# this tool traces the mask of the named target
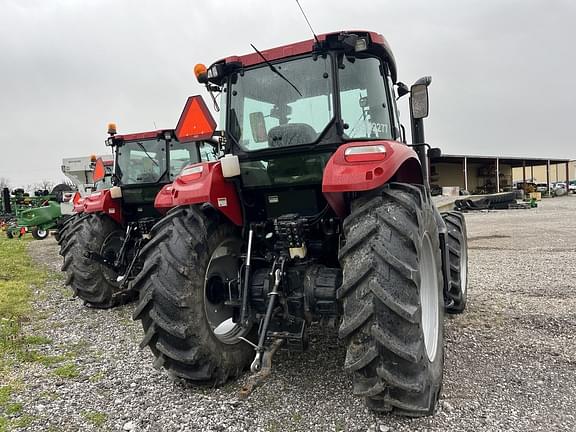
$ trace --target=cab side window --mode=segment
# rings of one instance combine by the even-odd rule
[[[213,161],[217,160],[217,153],[215,147],[210,144],[203,141],[198,144],[198,145],[200,156],[200,161],[203,162]]]

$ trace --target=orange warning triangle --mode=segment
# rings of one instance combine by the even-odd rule
[[[101,180],[105,177],[106,173],[104,163],[102,159],[98,158],[95,164],[95,166],[93,172],[93,182],[97,182]]]
[[[179,120],[175,131],[177,137],[180,142],[192,141],[209,139],[213,136],[216,126],[216,122],[207,107],[202,97],[198,95],[189,97]]]

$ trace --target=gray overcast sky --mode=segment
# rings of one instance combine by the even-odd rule
[[[175,126],[187,96],[200,93],[207,99],[204,89],[195,82],[192,70],[197,62],[208,64],[225,56],[250,52],[250,42],[261,50],[312,37],[294,0],[222,0],[202,1],[180,0],[0,0],[0,177],[8,177],[13,187],[46,179],[59,180],[61,158],[105,152],[106,122],[117,121],[121,134]],[[424,75],[432,75],[431,115],[426,124],[427,141],[447,153],[575,158],[572,125],[575,121],[575,93],[573,87],[576,62],[576,0],[404,0],[388,1],[300,0],[317,34],[346,29],[368,29],[384,34],[396,57],[400,79],[408,84]],[[404,123],[409,126],[406,104],[401,105]]]

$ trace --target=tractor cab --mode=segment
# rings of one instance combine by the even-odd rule
[[[176,137],[173,130],[161,130],[136,134],[116,135],[116,125],[110,124],[108,130],[110,136],[106,141],[106,145],[113,147],[115,156],[111,181],[114,187],[111,191],[114,197],[121,197],[123,203],[122,208],[124,216],[130,221],[140,219],[144,217],[158,217],[159,213],[154,207],[155,198],[163,186],[173,182],[184,166],[201,161],[201,151],[203,160],[209,159],[212,148],[208,144],[201,142],[192,142],[180,143]]]
[[[287,212],[308,216],[319,213],[327,204],[322,192],[323,172],[332,154],[343,144],[348,144],[346,158],[377,160],[387,151],[384,146],[373,145],[380,140],[403,141],[395,101],[396,66],[390,49],[382,36],[371,32],[321,34],[317,39],[268,50],[237,57],[229,57],[213,64],[208,69],[200,67],[196,70],[199,81],[204,82],[212,93],[221,92],[222,117],[221,124],[225,125],[226,152],[238,156],[243,194],[246,202],[248,220],[259,220],[277,217]]]
[[[155,201],[162,188],[172,183],[184,166],[213,158],[213,146],[201,141],[180,142],[171,129],[140,133],[118,135],[116,129],[116,124],[108,124],[108,135],[106,145],[112,147],[113,161],[109,162],[94,157],[92,177],[96,190],[81,199],[79,193],[73,201],[75,215],[67,220],[60,228],[59,242],[66,264],[64,268],[68,274],[67,282],[78,296],[93,307],[109,308],[122,304],[134,298],[135,293],[129,283],[141,268],[139,254],[150,237],[151,228],[163,217],[162,209],[155,206]]]

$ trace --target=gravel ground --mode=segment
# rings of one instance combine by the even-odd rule
[[[47,336],[54,342],[41,348],[48,354],[66,354],[68,364],[75,364],[78,376],[56,377],[53,366],[24,364],[11,378],[19,378],[26,384],[15,397],[34,420],[26,429],[32,431],[122,430],[145,431],[435,431],[576,431],[576,349],[574,345],[576,330],[576,270],[573,264],[576,258],[576,195],[542,201],[539,209],[484,212],[467,215],[470,255],[470,291],[467,313],[446,320],[446,358],[443,394],[439,412],[432,418],[411,419],[372,414],[351,393],[351,379],[341,370],[346,351],[333,332],[312,331],[311,350],[301,355],[279,352],[275,358],[272,378],[246,401],[239,402],[236,394],[249,375],[220,389],[195,389],[152,368],[152,354],[138,349],[141,332],[139,324],[131,321],[132,305],[108,311],[86,309],[79,300],[71,299],[61,280],[53,280],[38,293],[35,305],[37,318],[27,324],[28,332]],[[30,252],[36,260],[58,271],[61,262],[55,241],[51,240],[31,243]]]

